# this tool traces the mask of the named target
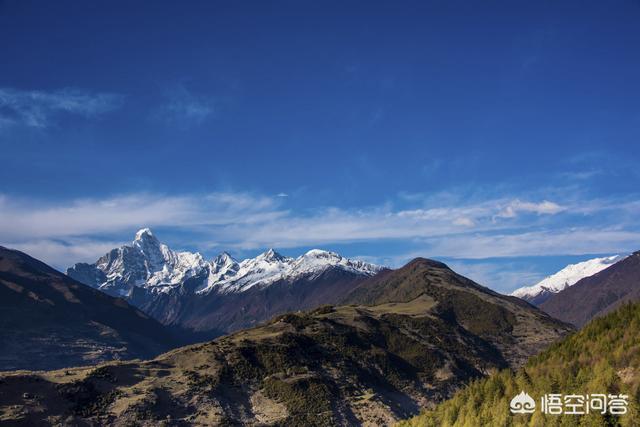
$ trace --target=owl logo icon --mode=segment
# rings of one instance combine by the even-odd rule
[[[536,404],[534,400],[527,392],[521,391],[521,393],[515,396],[510,402],[510,409],[512,414],[517,414],[534,413]]]

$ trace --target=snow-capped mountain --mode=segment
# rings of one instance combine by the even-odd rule
[[[214,289],[224,293],[231,292],[242,292],[254,286],[265,286],[287,276],[288,271],[293,259],[281,255],[272,248],[256,257],[238,262],[232,258],[226,260],[226,267],[234,274],[229,274],[218,277],[212,276],[205,287],[196,291],[199,293],[206,293],[210,292]]]
[[[511,295],[521,298],[533,304],[538,305],[544,302],[551,296],[573,285],[583,278],[591,276],[624,259],[627,255],[615,255],[611,256],[596,258],[575,264],[571,264],[556,273],[545,278],[536,285],[520,288],[511,293]]]
[[[332,252],[314,249],[296,258],[285,257],[270,249],[254,258],[238,261],[225,252],[208,261],[200,253],[176,252],[160,242],[148,228],[137,232],[133,242],[110,251],[93,264],[79,263],[68,269],[67,274],[74,279],[112,295],[124,298],[164,324],[182,327],[204,333],[204,337],[209,338],[259,323],[281,313],[314,308],[320,305],[337,303],[365,279],[378,273],[385,268],[361,261],[349,259]]]
[[[168,292],[188,279],[209,270],[210,266],[199,253],[179,252],[174,252],[165,245],[160,243],[149,229],[145,228],[138,231],[132,243],[112,250],[97,260],[95,264],[79,263],[67,270],[67,275],[81,282],[101,290],[112,295],[124,297],[130,296],[133,287],[142,287],[155,292]]]
[[[196,294],[244,292],[255,286],[264,287],[278,281],[293,281],[303,276],[311,279],[330,268],[337,268],[357,275],[371,276],[381,271],[383,267],[357,260],[345,258],[335,253],[316,249],[310,251],[297,258],[285,257],[271,249],[253,258],[239,262],[225,252],[208,262],[200,253],[176,252],[159,242],[149,228],[139,230],[132,243],[112,250],[100,258],[93,264],[79,263],[68,269],[66,274],[75,279],[113,295],[124,297],[131,297],[135,290],[143,289],[150,293],[167,293],[177,289],[184,291],[184,286],[189,280]]]
[[[215,289],[221,292],[242,292],[254,286],[266,286],[280,280],[291,281],[304,276],[311,280],[329,268],[334,267],[360,275],[371,276],[379,272],[382,267],[357,260],[345,258],[336,253],[317,249],[311,250],[297,258],[284,257],[271,248],[254,258],[245,260],[239,263],[224,252],[221,256],[225,257],[220,271],[226,273],[210,275],[206,287],[199,289],[197,293],[207,293]]]

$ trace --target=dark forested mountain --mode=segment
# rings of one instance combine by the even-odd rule
[[[114,298],[81,284],[41,262],[21,252],[0,247],[0,370],[27,369],[31,370],[52,369],[69,366],[93,364],[114,359],[147,358],[152,357],[175,346],[170,334],[162,325],[120,299]]]
[[[627,304],[608,314],[593,320],[577,333],[553,345],[545,351],[534,357],[520,370],[504,370],[488,377],[474,381],[457,393],[454,397],[422,415],[401,424],[402,427],[475,426],[637,426],[640,418],[640,303]],[[624,395],[628,398],[627,413],[623,415],[612,415],[609,411],[593,410],[585,414],[544,415],[540,407],[541,397],[549,392],[563,395]],[[532,414],[511,415],[509,408],[511,400],[523,391],[527,392],[538,405]],[[586,412],[586,408],[578,406],[578,411]]]
[[[350,305],[321,307],[309,312],[280,315],[262,326],[234,333],[211,342],[177,349],[148,362],[121,362],[66,372],[26,373],[0,376],[0,420],[26,424],[66,421],[72,423],[156,425],[160,420],[173,424],[234,424],[303,426],[326,425],[389,425],[449,396],[466,382],[502,368],[520,366],[523,360],[571,331],[571,327],[553,319],[521,300],[497,294],[453,272],[441,263],[418,258],[401,269],[386,272],[365,281],[350,295],[344,298]]]
[[[640,300],[640,251],[635,253],[599,272],[578,282],[574,285],[554,295],[542,304],[540,308],[552,316],[580,327],[595,317],[603,315],[613,310],[626,302]]]

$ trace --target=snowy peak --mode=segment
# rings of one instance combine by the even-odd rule
[[[614,255],[605,257],[596,258],[575,264],[571,264],[556,273],[545,278],[543,280],[532,286],[520,288],[510,294],[523,299],[533,304],[538,305],[545,301],[553,294],[557,293],[573,285],[583,278],[591,276],[620,261],[627,257],[624,255]]]
[[[162,246],[163,246],[153,234],[149,228],[140,229],[136,234],[132,244],[133,247],[138,249],[146,254],[157,254],[162,255]]]
[[[281,280],[290,281],[303,277],[311,279],[318,276],[328,269],[334,267],[356,274],[371,276],[381,271],[383,267],[356,260],[345,258],[336,253],[322,250],[314,249],[295,259],[281,255],[272,248],[256,257],[244,260],[238,264],[232,275],[217,273],[209,279],[207,285],[199,289],[198,293],[209,293],[215,289],[222,293],[243,292],[255,286],[264,287]]]
[[[134,242],[152,239],[156,241],[158,241],[157,240],[150,229],[148,228],[143,228],[136,232]]]
[[[132,247],[139,250],[144,260],[145,266],[149,274],[162,270],[167,263],[171,261],[172,256],[174,255],[166,246],[161,244],[153,234],[149,228],[145,228],[140,230],[136,233],[134,241],[132,243]]]
[[[312,273],[319,273],[330,267],[336,266],[355,273],[369,275],[373,275],[380,271],[382,268],[376,265],[370,264],[363,261],[345,258],[334,252],[327,251],[316,249],[312,249],[295,260],[293,264],[292,272],[294,276]]]
[[[256,259],[263,260],[267,262],[274,263],[286,262],[290,258],[284,257],[284,256],[280,254],[272,248],[271,248],[266,251],[258,256]]]
[[[206,284],[203,284],[199,289],[206,289],[211,287],[218,283],[228,280],[236,276],[237,273],[240,268],[239,264],[231,255],[226,252],[222,252],[212,261]]]
[[[130,296],[134,287],[151,289],[155,292],[166,292],[182,284],[188,279],[208,269],[208,265],[199,253],[179,252],[174,252],[160,242],[147,227],[137,232],[131,244],[114,249],[100,258],[93,264],[77,264],[67,270],[67,274],[75,279],[116,296]]]
[[[237,265],[238,263],[230,254],[226,252],[222,252],[212,261],[213,265],[214,265],[220,268],[230,268]]]
[[[173,251],[159,241],[148,227],[137,232],[131,244],[114,249],[102,257],[95,264],[77,264],[67,270],[67,274],[75,279],[114,295],[128,297],[134,295],[133,288],[141,288],[151,293],[170,292],[175,289],[182,289],[186,281],[190,280],[189,289],[204,294],[214,291],[225,293],[242,292],[255,286],[264,287],[281,280],[291,282],[302,277],[316,278],[329,268],[337,268],[359,275],[371,276],[382,270],[382,267],[357,260],[348,259],[336,253],[317,249],[311,250],[297,258],[286,257],[271,248],[254,258],[250,258],[239,262],[226,252],[221,253],[210,261],[206,261],[200,253],[180,252]]]
[[[215,289],[225,293],[232,292],[240,292],[245,291],[254,286],[265,286],[286,277],[286,273],[290,269],[290,265],[293,260],[280,254],[273,249],[269,249],[256,257],[247,259],[235,264],[233,274],[218,274],[210,278],[206,287],[198,291],[201,293],[207,293]]]
[[[317,249],[312,249],[305,253],[301,258],[307,258],[328,259],[332,259],[336,260],[338,259],[342,259],[342,257],[336,253],[334,252]]]
[[[316,249],[312,249],[295,260],[295,267],[299,269],[302,268],[327,266],[344,264],[345,258],[334,252],[327,251]]]

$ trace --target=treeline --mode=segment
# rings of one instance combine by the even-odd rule
[[[503,370],[489,377],[476,380],[458,392],[450,399],[414,418],[399,424],[403,427],[451,426],[599,426],[639,426],[640,420],[640,303],[626,305],[604,317],[594,320],[578,332],[551,347],[539,355],[530,359],[526,366],[516,372]],[[554,415],[541,413],[541,396],[552,393],[583,395],[587,394],[628,395],[628,412],[624,415],[601,414],[597,411],[583,415]],[[509,407],[511,399],[524,390],[536,400],[536,411],[532,414],[511,415]]]

